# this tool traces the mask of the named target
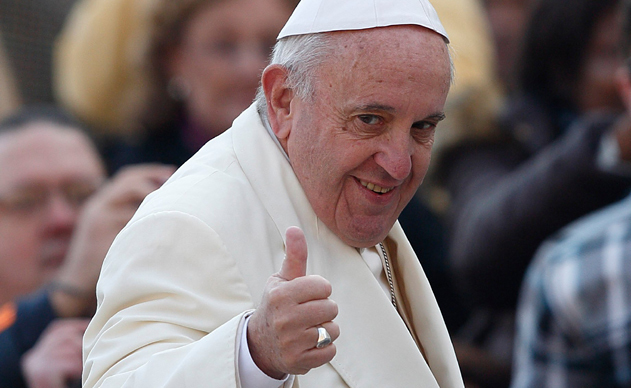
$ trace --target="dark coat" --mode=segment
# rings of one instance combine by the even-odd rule
[[[596,159],[602,137],[611,129],[615,118],[611,116],[597,115],[580,119],[568,126],[572,115],[564,114],[550,115],[542,108],[527,101],[519,101],[502,123],[502,139],[460,145],[445,154],[441,173],[453,200],[450,222],[450,259],[456,282],[463,294],[474,306],[490,308],[497,310],[514,309],[523,275],[537,248],[544,240],[565,225],[586,214],[623,198],[631,186],[631,177],[618,175],[602,170],[597,166]]]

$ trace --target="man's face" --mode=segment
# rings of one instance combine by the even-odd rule
[[[104,172],[99,158],[86,137],[78,131],[43,122],[35,122],[13,132],[0,135],[0,302],[35,290],[51,278],[63,261],[67,252],[71,235],[83,202],[96,188],[104,178]]]
[[[336,34],[339,44],[335,55],[325,61],[316,72],[315,92],[310,100],[302,100],[295,96],[291,102],[291,129],[287,139],[280,139],[288,154],[295,172],[317,216],[347,244],[357,247],[371,246],[383,240],[403,209],[415,193],[422,181],[429,165],[435,127],[443,116],[443,108],[450,84],[450,69],[447,46],[439,35],[421,27],[399,26]]]

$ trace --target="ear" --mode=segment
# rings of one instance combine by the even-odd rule
[[[281,140],[286,140],[291,130],[292,113],[291,110],[291,103],[294,96],[293,91],[287,85],[288,70],[284,67],[279,65],[270,65],[263,71],[261,83],[267,100],[267,108],[270,125],[275,135]]]

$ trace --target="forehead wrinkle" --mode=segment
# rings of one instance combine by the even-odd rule
[[[441,40],[439,46],[433,39],[428,44],[407,43],[411,33],[415,37],[425,32],[422,28],[414,29],[408,26],[403,26],[356,32],[351,31],[333,32],[332,51],[338,54],[327,56],[314,73],[314,95],[329,90],[335,92],[330,95],[323,93],[321,97],[335,98],[340,88],[352,90],[359,81],[365,86],[355,103],[337,107],[338,113],[345,117],[351,112],[364,110],[385,112],[391,114],[409,110],[411,101],[405,97],[407,93],[421,93],[428,88],[435,88],[431,80],[442,76],[443,68],[437,64],[442,58],[441,52],[446,51],[447,45]],[[431,111],[417,112],[419,121],[431,119],[440,121],[442,113],[435,106]],[[392,53],[394,43],[402,45],[411,44],[411,50],[393,50],[398,55],[395,61],[385,60],[386,54]],[[445,89],[449,90],[450,80],[447,75],[444,82]],[[449,66],[448,55],[445,55],[445,69]],[[430,66],[417,66],[427,60]],[[374,94],[378,95],[376,99],[370,97]],[[382,87],[387,82],[387,88]],[[391,101],[384,101],[385,97]]]
[[[384,112],[392,113],[396,112],[396,108],[395,108],[391,106],[377,103],[370,103],[368,104],[360,105],[355,108],[356,110],[361,111],[386,111]]]
[[[441,44],[438,48],[433,44],[420,44],[430,38],[430,34],[436,34],[422,27],[404,25],[383,27],[365,30],[351,31],[338,31],[326,33],[332,37],[330,42],[334,55],[327,56],[315,73],[317,79],[328,80],[331,73],[323,68],[337,67],[335,72],[344,79],[353,78],[355,73],[364,71],[368,72],[377,65],[371,58],[382,58],[389,53],[395,52],[399,55],[405,55],[407,59],[391,62],[379,63],[381,73],[401,72],[401,63],[406,63],[411,67],[417,67],[416,63],[432,62],[434,57],[440,56],[442,51],[447,51],[447,45],[441,40]],[[416,81],[417,76],[413,74],[406,74],[406,80],[412,82]],[[382,77],[373,73],[372,77]],[[375,79],[378,84],[383,79]],[[408,49],[401,49],[405,45]],[[445,65],[449,65],[448,59]]]

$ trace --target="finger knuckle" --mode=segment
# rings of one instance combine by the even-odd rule
[[[278,305],[283,303],[286,298],[286,293],[283,289],[282,287],[276,286],[277,287],[272,287],[268,292],[267,298],[270,304],[274,305]]]

